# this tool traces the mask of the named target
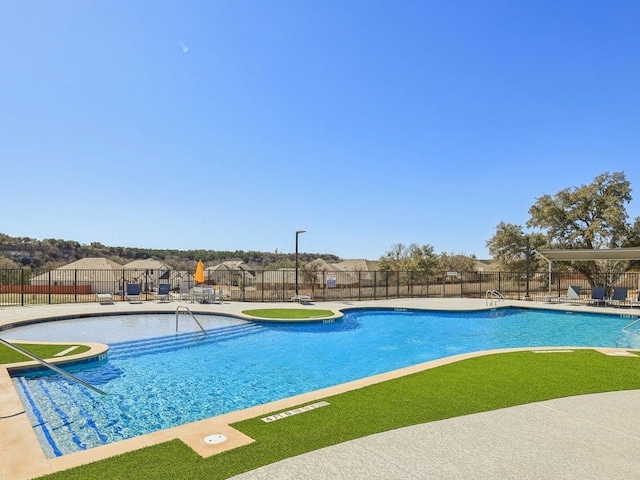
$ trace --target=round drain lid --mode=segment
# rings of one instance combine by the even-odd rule
[[[224,435],[220,434],[214,434],[208,436],[204,438],[204,443],[209,444],[217,444],[225,442],[228,438]]]

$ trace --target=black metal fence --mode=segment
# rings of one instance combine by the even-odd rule
[[[550,280],[548,272],[534,272],[527,278],[525,274],[505,272],[445,272],[427,275],[412,271],[369,272],[365,271],[299,271],[297,286],[295,271],[291,269],[254,271],[207,271],[204,282],[218,292],[222,291],[225,300],[253,302],[286,302],[297,293],[311,296],[314,301],[351,301],[398,298],[445,298],[457,297],[484,298],[489,290],[497,290],[507,298],[522,300],[547,295],[564,295],[570,285],[579,285],[583,294],[589,297],[591,286],[585,277],[577,273],[552,273]],[[139,283],[143,300],[153,301],[158,284],[170,283],[172,299],[186,298],[194,285],[193,272],[179,271],[123,270],[91,270],[63,269],[44,271],[28,269],[0,269],[0,306],[17,305],[99,302],[97,294],[110,293],[116,301],[124,301],[127,284]],[[616,285],[629,288],[629,296],[636,298],[640,287],[640,273],[611,273],[600,283],[611,291]]]

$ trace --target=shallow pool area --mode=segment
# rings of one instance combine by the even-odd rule
[[[13,340],[80,341],[102,342],[111,345],[107,361],[70,369],[74,374],[108,392],[108,396],[100,396],[57,375],[15,377],[14,382],[45,452],[52,457],[132,437],[278,399],[436,359],[467,352],[500,348],[548,346],[603,346],[640,349],[640,334],[622,332],[622,328],[631,321],[626,315],[611,315],[516,308],[505,308],[474,312],[441,312],[398,309],[358,309],[347,312],[343,320],[323,323],[259,323],[212,315],[197,315],[209,335],[204,335],[189,317],[181,316],[177,334],[174,315],[125,315],[42,323],[6,331],[4,336]]]

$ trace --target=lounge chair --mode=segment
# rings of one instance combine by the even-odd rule
[[[640,307],[640,293],[639,291],[637,298],[634,300],[630,300],[627,304],[631,307]]]
[[[191,291],[191,300],[195,302],[203,303],[204,301],[205,294],[204,289],[204,287],[200,286],[194,286]]]
[[[103,305],[114,304],[114,302],[113,297],[111,293],[96,293],[96,297],[101,304]]]
[[[170,284],[166,283],[167,284],[159,284],[158,286],[158,290],[155,297],[158,301],[162,301],[169,302],[170,300]]]
[[[304,294],[296,294],[298,295],[293,295],[290,299],[291,302],[296,301],[300,303],[304,303],[311,302],[312,298],[310,295]]]
[[[611,298],[604,301],[607,306],[612,306],[617,307],[624,306],[627,302],[627,297],[628,287],[615,287]]]
[[[142,303],[141,294],[141,289],[140,284],[134,283],[128,283],[125,296],[125,299],[131,303]]]
[[[601,304],[605,304],[606,287],[597,286],[592,288],[592,293],[591,298],[585,299],[582,301],[585,303],[592,305],[592,304],[597,306]]]
[[[216,293],[214,290],[214,303],[224,304],[225,298],[229,298],[230,296],[229,292],[226,291],[222,289],[219,289]]]
[[[566,295],[558,298],[558,302],[567,302],[571,303],[576,302],[580,302],[581,300],[580,294],[581,290],[581,286],[569,286]]]
[[[181,283],[179,289],[180,296],[180,300],[185,300],[189,302],[192,301],[192,297],[191,290],[188,284],[186,283]]]

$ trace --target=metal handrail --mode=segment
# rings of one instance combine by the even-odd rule
[[[38,362],[47,368],[48,368],[94,391],[103,395],[107,395],[107,393],[96,387],[63,370],[56,366],[33,354],[5,340],[0,338],[0,342],[6,346]]]
[[[175,316],[176,320],[176,332],[178,332],[178,328],[179,312],[181,308],[184,308],[191,316],[200,328],[204,334],[208,336],[208,334],[204,328],[202,326],[195,316],[187,306],[183,305],[179,305],[176,310]]]
[[[628,330],[627,329],[637,323],[640,322],[640,317],[638,317],[638,318],[624,327],[623,326],[622,331],[628,332]]]
[[[504,301],[505,297],[502,293],[496,290],[487,290],[485,294],[486,304],[487,305],[494,305],[499,301]]]

